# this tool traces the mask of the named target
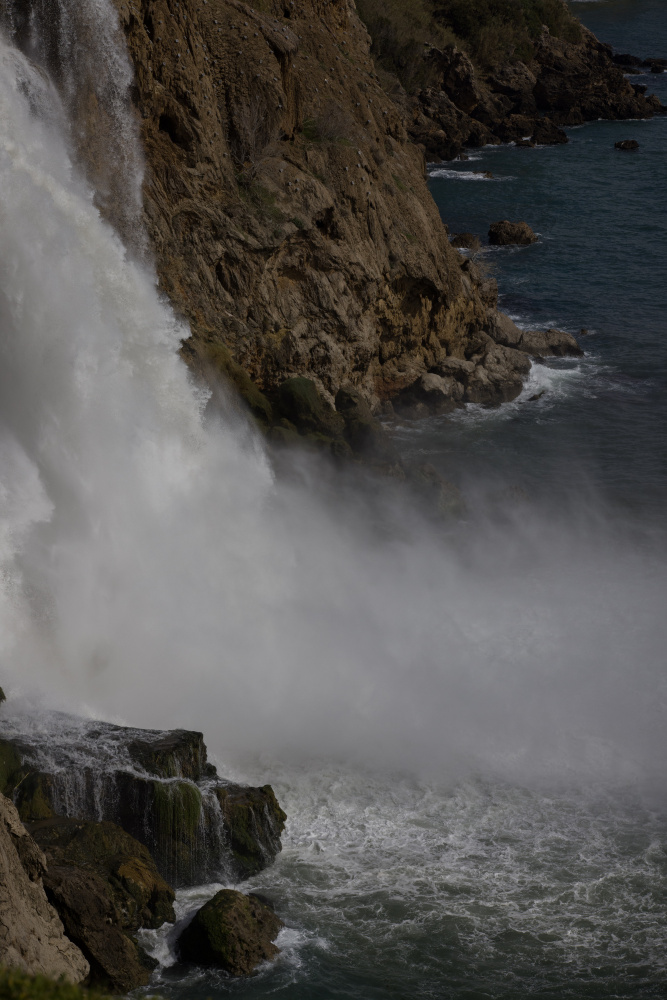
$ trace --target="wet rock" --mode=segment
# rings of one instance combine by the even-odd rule
[[[481,242],[477,236],[471,233],[459,233],[453,235],[450,240],[451,245],[458,249],[468,249],[472,251],[479,251],[481,248]]]
[[[519,345],[519,349],[535,357],[555,356],[560,357],[571,356],[576,357],[583,356],[583,351],[572,334],[552,328],[545,331],[523,331]]]
[[[233,890],[225,889],[219,892],[201,908],[179,938],[177,946],[182,960],[200,965],[219,967],[236,976],[249,975],[260,962],[275,958],[280,951],[273,943],[283,925],[274,912],[257,897],[252,895],[247,896]]]
[[[285,418],[302,431],[321,434],[333,438],[342,434],[344,427],[344,421],[323,397],[312,380],[304,377],[294,377],[283,382],[276,394],[276,409]]]
[[[548,118],[544,118],[539,120],[534,129],[532,136],[532,141],[539,145],[550,145],[565,144],[569,142],[567,134]]]
[[[434,466],[428,463],[424,463],[413,466],[409,466],[406,471],[406,480],[413,490],[426,505],[427,511],[438,516],[447,518],[460,516],[465,510],[465,504],[461,492],[456,485],[450,482],[438,472]]]
[[[92,873],[76,867],[52,865],[44,876],[44,885],[49,900],[59,914],[68,936],[84,954],[90,966],[90,984],[116,991],[125,992],[147,984],[151,976],[152,963],[143,956],[138,947],[121,929],[118,911],[108,893],[104,880]]]
[[[615,143],[615,148],[619,150],[626,151],[631,151],[639,149],[639,145],[638,141],[634,140],[623,140]]]
[[[465,389],[465,401],[490,406],[515,399],[522,392],[523,380],[530,370],[530,361],[523,352],[494,343],[490,339],[482,363],[476,366],[474,371],[468,378]]]
[[[266,867],[281,849],[280,837],[287,817],[281,808],[270,785],[255,788],[229,784],[216,788],[215,793],[221,808],[232,854],[242,875],[249,876]]]
[[[489,334],[496,343],[525,353],[535,357],[560,356],[582,356],[583,352],[576,340],[572,335],[564,331],[560,331],[552,328],[545,331],[524,331],[517,327],[509,317],[499,312],[493,316],[493,321],[489,326]]]
[[[0,686],[0,704],[1,704],[6,701],[6,696],[3,689]]]
[[[220,781],[212,765],[208,764],[201,733],[140,730],[55,715],[51,732],[46,718],[43,732],[0,740],[0,790],[13,797],[23,821],[30,823],[61,817],[92,821],[100,817],[116,824],[150,850],[159,873],[171,885],[195,884],[220,877],[237,878],[266,866],[280,849],[280,836],[285,820],[269,786],[255,789]],[[230,849],[229,823],[235,812],[220,813],[220,796],[236,803],[254,802],[253,822],[245,831],[246,845],[237,851]],[[191,777],[175,777],[180,772]]]
[[[444,376],[433,373],[428,373],[421,376],[394,399],[394,408],[399,415],[414,420],[430,416],[441,415],[452,411],[462,402],[463,392],[458,380],[450,376]]]
[[[512,245],[528,245],[537,242],[538,238],[526,222],[511,222],[508,220],[503,220],[494,223],[490,226],[488,236],[490,244],[499,246]]]
[[[62,922],[47,899],[41,878],[46,870],[46,861],[43,854],[22,825],[16,809],[6,797],[0,795],[0,964],[34,974],[38,973],[55,978],[62,976],[71,982],[80,982],[88,975],[89,965],[78,947],[65,934]]]
[[[118,913],[120,926],[127,931],[134,932],[140,928],[157,928],[166,922],[173,922],[175,918],[173,906],[174,892],[161,876],[148,849],[116,824],[106,821],[99,822],[83,821],[58,817],[30,825],[31,836],[44,852],[49,866],[74,867],[93,873],[105,883],[107,896],[112,900]]]

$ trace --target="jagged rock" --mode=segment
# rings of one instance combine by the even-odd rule
[[[77,946],[66,937],[59,917],[47,899],[41,879],[46,867],[44,856],[22,825],[17,810],[7,798],[0,796],[0,964],[34,974],[39,973],[55,978],[61,976],[72,982],[81,982],[88,974],[90,966]]]
[[[105,883],[107,894],[114,904],[118,914],[120,926],[127,931],[134,932],[140,928],[158,928],[165,922],[173,922],[175,918],[173,906],[174,892],[160,875],[154,861],[146,847],[115,824],[107,821],[93,822],[62,818],[55,818],[30,825],[31,835],[44,852],[49,866],[76,867],[93,873]]]
[[[497,313],[489,327],[490,336],[498,344],[524,352],[534,357],[559,356],[582,356],[583,352],[576,340],[571,334],[551,328],[546,331],[523,331],[514,324],[509,317],[501,313]]]
[[[13,797],[23,821],[32,823],[60,816],[93,821],[101,817],[117,825],[149,849],[163,878],[171,885],[191,884],[222,877],[242,877],[267,865],[279,850],[284,818],[269,785],[259,790],[221,781],[207,759],[202,733],[137,730],[57,715],[52,733],[33,734],[0,740],[0,790]],[[246,845],[237,851],[230,850],[231,822],[243,826],[234,809],[244,810],[245,804],[254,803],[253,822],[245,831]],[[230,802],[220,825],[219,797]],[[88,744],[90,764],[81,766],[81,750]],[[71,726],[70,736],[62,732]]]
[[[359,391],[353,387],[345,386],[338,390],[335,401],[337,411],[342,415],[345,422],[345,437],[353,452],[357,454],[383,458],[388,456],[391,451],[391,445],[381,424],[373,415],[367,402]]]
[[[242,875],[251,875],[267,866],[281,849],[280,837],[287,817],[281,808],[270,785],[255,788],[229,784],[215,789],[229,838],[230,848]]]
[[[532,141],[539,145],[550,145],[565,144],[569,142],[567,134],[548,118],[545,117],[537,122],[532,134]]]
[[[407,481],[426,504],[428,509],[443,517],[459,516],[465,511],[465,505],[460,489],[447,480],[430,463],[423,463],[418,465],[409,467],[407,471]]]
[[[275,958],[280,951],[273,943],[283,925],[272,909],[254,895],[247,896],[233,890],[226,889],[220,891],[198,911],[179,939],[177,945],[182,960],[200,965],[220,967],[233,975],[240,976],[250,974],[260,962]]]
[[[497,405],[498,403],[511,401],[520,394],[523,384],[523,380],[530,370],[530,362],[523,352],[494,343],[490,339],[482,362],[468,378],[465,388],[464,401],[486,405]]]
[[[537,242],[538,238],[529,226],[524,222],[511,222],[508,220],[502,220],[490,226],[488,235],[490,244],[503,246],[506,245],[528,245]]]
[[[0,704],[1,704],[6,701],[6,696],[3,689],[0,686]]]
[[[107,891],[105,881],[94,874],[77,867],[53,865],[49,868],[44,877],[44,884],[48,898],[59,914],[69,938],[78,946],[90,965],[90,980],[92,984],[125,993],[149,982],[152,966],[132,940],[122,931],[117,910]]]
[[[445,414],[455,409],[461,402],[463,398],[463,390],[455,378],[432,373],[427,373],[422,375],[402,392],[393,402],[394,408],[398,414],[409,419],[419,419],[429,416]]]
[[[451,245],[459,249],[468,249],[474,251],[479,251],[481,248],[481,242],[477,236],[471,233],[459,233],[453,235],[450,240]]]
[[[635,140],[623,140],[615,143],[615,148],[619,150],[626,151],[631,151],[639,149],[639,143]]]

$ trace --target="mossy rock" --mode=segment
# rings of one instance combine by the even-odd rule
[[[233,384],[255,418],[262,424],[268,426],[273,422],[273,411],[271,403],[267,397],[252,380],[247,371],[233,360],[231,353],[225,345],[218,343],[208,344],[206,358],[216,373],[223,375]]]
[[[250,974],[260,962],[273,959],[280,951],[273,943],[283,925],[272,909],[255,896],[247,896],[234,890],[225,889],[220,891],[199,910],[179,939],[177,947],[182,960],[202,965],[219,967],[233,975],[240,976]]]
[[[132,933],[141,927],[156,928],[175,919],[173,907],[174,891],[161,876],[147,847],[114,823],[106,821],[92,822],[59,817],[29,825],[29,831],[46,855],[49,864],[73,866],[92,872],[104,880],[120,915],[121,926]]]
[[[241,875],[249,876],[265,868],[281,849],[280,837],[287,817],[279,804],[271,785],[266,785],[258,788],[230,785],[218,787],[216,791],[229,837],[229,846],[238,865]]]
[[[341,437],[344,429],[344,420],[329,404],[319,392],[314,382],[307,378],[300,376],[286,380],[277,390],[275,408],[278,413],[292,423],[301,433],[322,435],[329,439]]]
[[[155,738],[134,739],[128,745],[128,751],[132,760],[149,773],[164,778],[181,777],[195,782],[207,777],[216,777],[215,767],[207,762],[207,753],[202,733],[188,730],[175,730],[167,732],[155,732]],[[145,731],[147,737],[152,736],[151,731]]]
[[[347,442],[354,453],[358,455],[377,458],[388,459],[392,450],[388,437],[381,424],[373,415],[367,402],[358,390],[348,386],[340,388],[336,396],[336,409],[343,417],[345,424],[344,434]]]
[[[0,740],[0,792],[12,800],[16,788],[29,771],[28,767],[23,764],[23,755],[12,741]]]

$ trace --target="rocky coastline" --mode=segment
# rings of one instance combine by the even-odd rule
[[[221,780],[207,757],[202,734],[182,730],[165,732],[131,729],[50,712],[30,719],[5,712],[0,722],[0,862],[3,866],[0,913],[0,964],[119,993],[147,985],[156,963],[140,946],[136,933],[174,923],[175,888],[212,882],[236,883],[270,865],[281,848],[280,838],[286,818],[269,784],[258,789]],[[205,964],[215,965],[233,975],[248,975],[256,964],[279,953],[273,942],[282,924],[263,900],[226,888],[222,907],[218,894],[201,918],[210,938]],[[188,942],[193,936],[176,946],[182,961],[204,962]]]

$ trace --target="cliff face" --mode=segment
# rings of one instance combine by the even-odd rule
[[[145,216],[162,286],[179,312],[190,321],[193,334],[184,351],[195,367],[223,368],[253,396],[246,377],[266,393],[294,374],[310,377],[331,402],[342,384],[355,385],[376,408],[449,354],[464,358],[476,347],[472,341],[488,324],[487,310],[494,297],[448,244],[446,231],[425,185],[423,155],[409,140],[398,109],[379,84],[370,55],[370,39],[350,0],[260,0],[252,7],[234,0],[116,0],[135,72],[134,100],[141,117],[147,171],[144,194]]]
[[[73,982],[80,982],[89,972],[88,963],[80,951],[65,935],[58,915],[47,900],[41,880],[46,868],[45,856],[25,830],[11,801],[0,795],[0,963],[11,968],[17,968],[32,974],[39,973],[56,978],[62,976]]]

